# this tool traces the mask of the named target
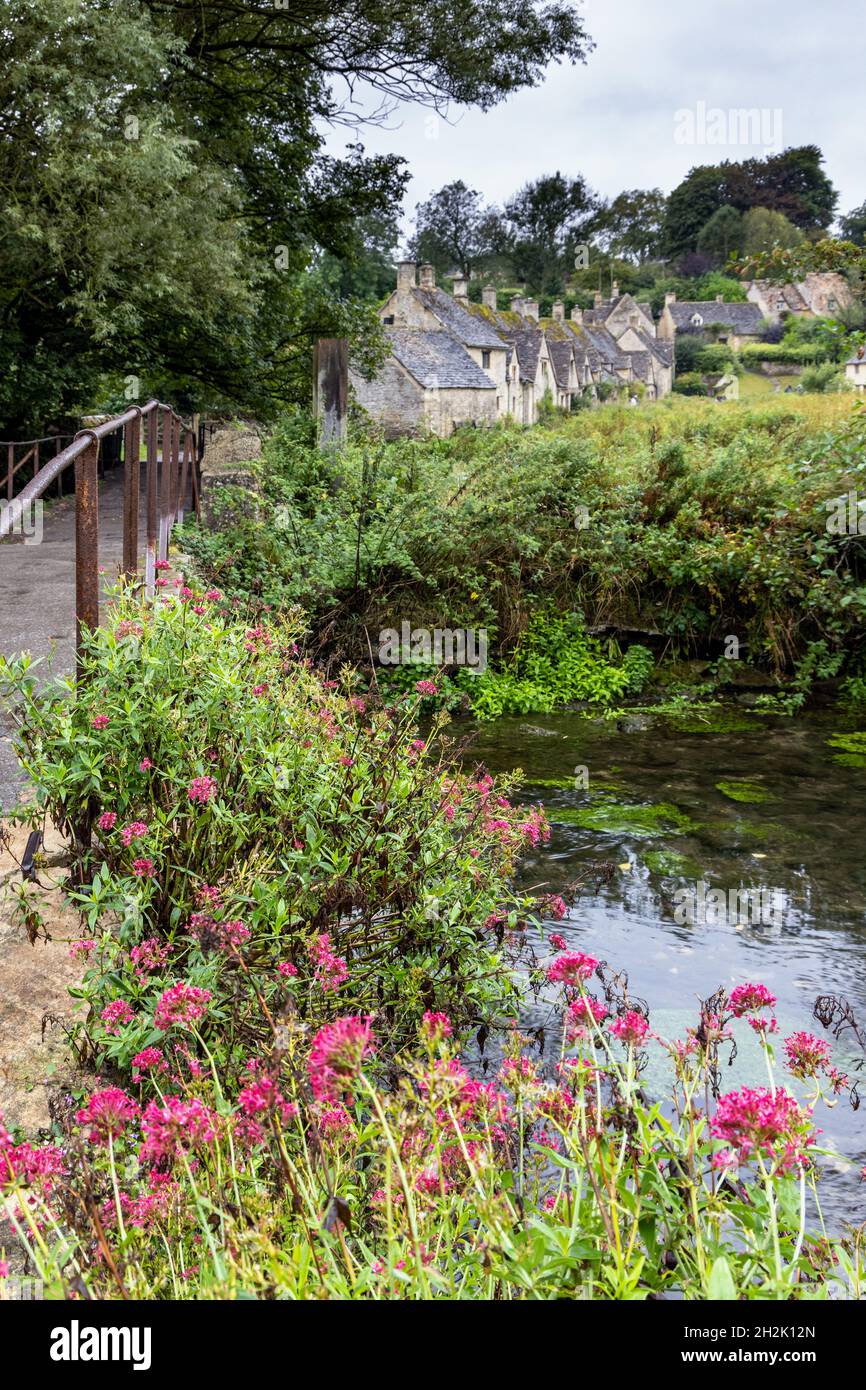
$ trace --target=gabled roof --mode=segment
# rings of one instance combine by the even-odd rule
[[[427,389],[450,389],[465,388],[495,390],[493,382],[448,331],[388,327],[385,330],[393,355],[421,386]]]
[[[425,289],[416,288],[411,291],[419,302],[439,319],[443,326],[461,342],[468,346],[487,349],[502,348],[503,342],[484,315],[476,314],[469,311],[440,289]]]
[[[763,318],[759,306],[750,301],[745,303],[731,302],[719,302],[714,301],[676,301],[667,305],[676,328],[686,330],[692,327],[691,321],[694,315],[699,315],[703,321],[703,325],[722,324],[741,334],[757,334]]]
[[[562,389],[568,389],[570,383],[571,365],[574,359],[574,347],[572,342],[554,339],[548,335],[547,346],[557,384]]]
[[[665,366],[673,366],[674,360],[674,345],[672,341],[654,338],[643,330],[638,328],[637,333],[646,348],[650,352]]]

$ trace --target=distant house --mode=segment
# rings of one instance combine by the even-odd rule
[[[715,341],[726,343],[735,351],[746,344],[758,341],[764,316],[758,305],[752,302],[741,303],[725,301],[721,295],[710,301],[679,301],[674,293],[667,293],[658,327],[658,338],[674,342],[678,333],[710,333]]]
[[[850,306],[853,301],[851,289],[843,276],[835,272],[809,272],[801,281],[779,286],[765,280],[752,280],[745,287],[749,301],[757,305],[763,317],[771,322],[779,322],[782,317],[790,314],[801,317],[831,317]]]
[[[860,348],[845,362],[845,372],[846,380],[859,390],[866,390],[866,349]]]

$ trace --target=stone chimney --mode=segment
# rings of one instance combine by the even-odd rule
[[[640,316],[636,311],[629,314],[629,323],[632,328],[637,329],[639,324]]]
[[[453,278],[452,291],[453,297],[461,303],[468,303],[468,277],[462,274],[458,274]]]
[[[583,325],[583,311],[576,303],[572,308],[570,316],[571,320],[579,325]]]
[[[526,299],[523,303],[523,313],[526,318],[537,321],[539,317],[539,305],[537,300],[531,299]]]
[[[522,315],[524,307],[524,302],[521,296],[514,296],[510,302],[510,312]]]
[[[552,305],[552,316],[555,321],[560,323],[564,322],[565,314],[565,306],[563,300],[557,300]]]
[[[416,262],[405,260],[399,262],[397,266],[397,288],[405,290],[416,287]]]
[[[436,288],[436,275],[434,266],[428,263],[420,266],[419,279],[420,288],[427,290],[431,290]]]
[[[614,280],[611,285],[611,299],[616,300],[619,296],[619,287],[618,282]]]
[[[497,307],[497,291],[495,286],[491,285],[486,285],[482,291],[482,302],[483,306],[496,311]]]
[[[666,292],[664,298],[664,302],[666,306],[677,302],[677,296],[675,292]]]
[[[595,309],[600,309],[604,302],[603,297],[601,291],[595,291],[594,296],[594,305]]]

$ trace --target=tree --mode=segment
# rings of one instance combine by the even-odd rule
[[[698,166],[689,171],[688,175],[672,192],[668,198],[663,233],[665,254],[672,259],[695,250],[700,232],[726,201],[724,179],[719,166]]]
[[[632,258],[642,263],[661,254],[662,246],[662,235],[666,206],[665,196],[660,189],[642,190],[624,190],[608,203],[603,203],[591,225],[591,234],[608,253],[620,257]]]
[[[529,182],[507,203],[505,211],[510,237],[510,247],[516,276],[540,293],[562,289],[565,275],[572,269],[576,244],[589,237],[593,219],[599,208],[599,201],[581,176],[570,179],[558,172]]]
[[[582,61],[592,46],[567,0],[479,0],[468,8],[451,0],[413,7],[398,0],[207,0],[8,0],[0,36],[0,187],[3,264],[0,274],[0,400],[8,432],[91,402],[101,373],[123,366],[151,381],[167,382],[199,405],[218,399],[265,417],[287,400],[308,396],[310,336],[346,333],[363,352],[375,331],[375,316],[356,298],[336,294],[326,257],[357,263],[360,226],[397,212],[409,175],[396,155],[369,156],[356,137],[340,158],[324,150],[327,125],[359,125],[353,94],[360,83],[381,102],[375,121],[395,102],[410,101],[441,109],[450,101],[490,107],[521,87],[537,83],[550,60]]]
[[[697,250],[714,256],[718,261],[726,262],[730,254],[740,249],[743,235],[743,218],[735,208],[727,204],[717,210],[701,230],[697,239]]]
[[[746,213],[742,220],[742,245],[738,248],[746,255],[753,255],[772,250],[776,246],[786,249],[790,249],[802,243],[805,235],[781,213],[765,208],[753,208]]]
[[[843,239],[858,245],[866,246],[866,202],[840,219],[840,226]]]
[[[483,203],[479,192],[469,188],[460,179],[445,186],[417,207],[415,232],[409,244],[409,253],[416,261],[432,263],[441,274],[455,267],[468,276],[482,262],[502,249],[505,237],[501,215],[498,210]]]

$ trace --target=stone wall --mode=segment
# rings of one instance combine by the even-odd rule
[[[244,516],[255,516],[258,512],[258,482],[250,464],[261,456],[262,443],[259,434],[248,427],[225,429],[213,435],[205,448],[201,468],[201,496],[202,518],[204,524],[211,526],[223,525]]]

